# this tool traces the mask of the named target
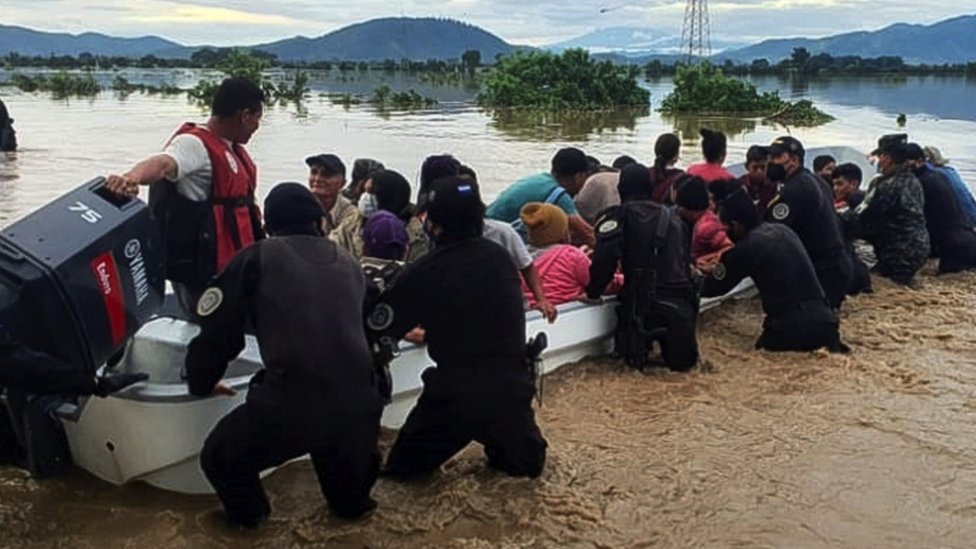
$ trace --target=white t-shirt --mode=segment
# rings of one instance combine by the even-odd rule
[[[525,269],[532,265],[533,260],[525,244],[519,235],[510,224],[500,221],[486,218],[484,224],[483,237],[493,241],[504,247],[509,254],[515,264],[520,271]]]
[[[174,182],[178,193],[189,199],[196,201],[203,201],[208,199],[211,194],[212,184],[212,168],[209,154],[202,140],[194,135],[185,133],[174,137],[162,153],[172,158],[177,163],[177,172],[170,180]],[[228,146],[232,147],[231,141],[223,140]]]

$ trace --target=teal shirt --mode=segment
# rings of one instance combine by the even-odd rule
[[[559,186],[553,176],[547,172],[520,179],[504,191],[499,196],[487,209],[487,217],[493,219],[510,223],[519,219],[521,208],[526,204],[532,202],[545,202],[555,188]],[[571,196],[564,192],[554,204],[560,208],[569,216],[578,215],[576,207]]]

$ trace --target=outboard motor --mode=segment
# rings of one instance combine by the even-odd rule
[[[0,321],[13,339],[35,350],[48,354],[92,377],[103,364],[124,349],[126,342],[162,305],[165,281],[162,239],[145,203],[135,198],[118,197],[104,188],[105,179],[97,178],[73,190],[0,232]],[[51,395],[9,394],[4,399],[10,419],[33,473],[43,475],[68,460],[59,422],[52,415],[60,404],[76,399],[77,395]]]

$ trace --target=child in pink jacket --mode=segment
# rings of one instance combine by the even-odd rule
[[[531,253],[540,276],[545,295],[554,306],[576,300],[583,296],[590,279],[589,272],[591,262],[589,258],[581,249],[569,244],[568,216],[559,208],[552,205],[540,203],[528,203],[521,209],[521,219],[527,230]],[[607,289],[606,294],[616,294],[623,285],[623,276],[618,273]],[[535,306],[534,297],[523,281],[523,292],[531,308]]]

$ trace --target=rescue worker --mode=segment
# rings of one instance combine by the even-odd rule
[[[840,341],[838,320],[825,297],[809,257],[796,233],[785,224],[761,222],[751,200],[743,190],[731,193],[719,206],[719,216],[735,246],[723,254],[721,260],[709,269],[710,275],[705,281],[702,291],[703,297],[716,297],[728,293],[744,278],[751,277],[759,291],[763,310],[765,314],[762,333],[755,348],[773,351],[810,351],[825,347],[831,352],[849,352],[848,348]]]
[[[233,255],[263,237],[259,210],[255,202],[257,179],[256,167],[244,147],[258,128],[263,112],[264,92],[255,83],[243,78],[228,78],[216,90],[209,120],[204,124],[185,123],[179,128],[161,153],[147,158],[122,175],[110,175],[106,182],[106,189],[121,195],[136,196],[139,185],[151,185],[149,202],[164,237],[166,254],[166,278],[172,282],[179,302],[185,313],[192,317],[197,299],[210,279],[227,265]]]
[[[204,292],[197,305],[202,331],[189,345],[185,363],[189,392],[198,397],[234,393],[220,382],[230,362],[245,348],[244,325],[252,322],[265,368],[252,377],[245,402],[219,421],[206,439],[200,458],[202,469],[219,496],[231,524],[253,528],[266,519],[272,510],[260,482],[260,472],[310,453],[320,486],[333,514],[343,518],[358,518],[377,506],[369,496],[379,468],[377,441],[381,408],[377,374],[363,328],[365,281],[360,265],[351,256],[323,236],[323,209],[309,189],[299,183],[285,183],[274,186],[263,205],[269,238],[239,253]]]
[[[963,271],[976,267],[976,234],[972,225],[965,216],[949,181],[944,175],[930,168],[926,161],[924,150],[917,144],[911,143],[906,146],[907,159],[910,167],[922,186],[924,198],[924,211],[933,257],[939,257],[939,274]]]
[[[489,465],[512,476],[539,477],[544,467],[547,444],[536,423],[531,403],[535,392],[532,372],[528,364],[523,299],[518,272],[504,248],[482,236],[485,210],[476,185],[468,179],[452,176],[433,181],[426,202],[425,226],[436,244],[431,254],[406,267],[382,296],[366,323],[381,337],[399,338],[419,324],[426,329],[427,350],[436,365],[423,371],[424,390],[397,436],[386,462],[385,472],[396,479],[407,479],[432,472],[474,440],[483,444]]]
[[[901,285],[910,285],[929,257],[930,241],[925,223],[924,208],[924,194],[920,183],[906,164],[907,156],[904,134],[882,136],[872,156],[877,156],[881,174],[873,181],[863,202],[857,208],[844,213],[844,220],[852,237],[866,240],[872,244],[878,261],[876,268],[881,275]]]
[[[0,99],[0,152],[11,152],[16,151],[17,147],[16,133],[13,127],[14,119],[10,117],[5,104]]]
[[[852,262],[844,240],[840,221],[835,211],[833,193],[829,185],[803,166],[805,153],[802,143],[794,138],[786,136],[776,139],[768,150],[770,155],[767,167],[767,177],[774,183],[781,184],[779,192],[768,205],[765,220],[788,225],[797,234],[810,257],[822,287],[832,308],[837,309],[841,307],[851,283],[853,272]]]
[[[591,300],[598,299],[610,283],[619,264],[623,272],[624,282],[617,311],[618,321],[615,341],[617,352],[631,368],[643,369],[647,362],[647,356],[655,341],[659,342],[663,359],[670,369],[683,372],[692,369],[698,361],[698,348],[696,336],[698,301],[695,285],[691,278],[690,229],[674,210],[649,200],[652,184],[647,167],[635,163],[623,169],[618,187],[622,205],[606,211],[596,225],[597,241],[593,255],[586,295]]]

